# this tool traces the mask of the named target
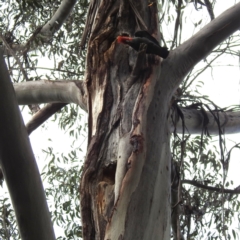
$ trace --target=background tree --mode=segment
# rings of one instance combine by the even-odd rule
[[[71,1],[51,1],[11,2],[1,6],[1,11],[9,13],[1,26],[2,50],[8,65],[8,74],[2,60],[1,71],[4,80],[0,84],[1,98],[0,111],[3,120],[0,124],[1,137],[0,148],[0,156],[2,171],[10,192],[22,239],[54,239],[39,177],[24,128],[19,117],[16,101],[10,85],[9,74],[13,82],[18,103],[29,106],[31,112],[35,113],[31,121],[25,125],[29,134],[49,117],[61,109],[62,113],[57,118],[62,129],[69,129],[69,133],[77,140],[81,132],[78,120],[80,116],[78,106],[88,112],[88,151],[83,169],[80,189],[82,218],[82,229],[78,226],[70,223],[68,217],[62,217],[62,212],[69,212],[70,219],[80,216],[78,211],[70,211],[72,199],[61,201],[60,193],[66,191],[76,198],[77,178],[80,174],[80,167],[60,168],[61,162],[68,164],[79,159],[76,151],[72,150],[68,157],[56,157],[50,147],[46,152],[51,159],[47,165],[45,174],[49,181],[54,184],[59,180],[58,191],[47,188],[46,195],[55,197],[58,201],[52,213],[53,219],[60,225],[65,221],[69,222],[65,232],[67,240],[82,235],[86,239],[170,239],[170,217],[172,221],[172,238],[179,239],[185,237],[189,239],[206,234],[217,239],[219,235],[229,239],[228,224],[239,207],[239,201],[233,199],[234,193],[239,193],[238,189],[228,189],[227,173],[231,151],[226,152],[222,134],[237,132],[239,128],[239,112],[235,110],[224,111],[203,96],[194,94],[188,89],[202,71],[208,68],[216,58],[224,54],[239,55],[235,49],[238,36],[230,35],[240,28],[238,18],[240,10],[239,3],[214,20],[213,2],[205,1],[194,1],[188,4],[182,1],[152,2],[128,0],[124,1],[105,2],[91,1],[85,28],[84,26],[87,3]],[[158,56],[146,55],[143,45],[139,52],[116,42],[116,37],[122,34],[132,35],[139,29],[146,30],[171,48],[170,56],[163,62]],[[184,12],[190,6],[194,6],[196,12],[206,11],[213,21],[186,42],[183,38]],[[7,200],[3,199],[2,216],[3,236],[7,239],[16,234],[14,225],[9,222],[12,217]],[[39,72],[38,61],[45,54],[54,62],[54,66],[45,77]],[[220,162],[215,151],[208,148],[209,138],[205,134],[218,134],[220,141]],[[162,29],[165,22],[175,22],[172,39],[167,40],[165,34],[159,34],[159,10]],[[195,73],[193,67],[203,58],[206,65]],[[85,53],[83,49],[88,40],[88,44],[85,68],[84,63]],[[173,151],[170,155],[170,134],[174,133],[172,145]],[[192,133],[200,135],[191,141],[188,136]],[[171,16],[169,9],[176,6],[176,13]],[[48,103],[40,110],[37,104]],[[222,180],[216,176],[222,170]],[[172,184],[169,178],[172,167]],[[208,231],[215,226],[217,231]],[[189,184],[198,188],[185,187]],[[233,205],[226,208],[228,201]],[[172,207],[170,201],[172,186]],[[195,26],[203,24],[199,20]],[[65,105],[72,102],[77,105]],[[46,15],[50,19],[46,23]],[[16,149],[13,153],[11,145]],[[187,174],[189,170],[194,176]],[[211,56],[206,58],[212,52]]]

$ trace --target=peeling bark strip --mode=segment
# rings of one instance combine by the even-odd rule
[[[156,4],[149,6],[146,0],[123,1],[117,0],[107,1],[103,0],[98,7],[93,25],[88,48],[87,61],[86,84],[88,93],[89,131],[89,146],[82,176],[80,189],[81,199],[81,209],[83,225],[83,236],[85,240],[102,239],[109,239],[113,240],[120,239],[156,239],[156,235],[163,239],[169,236],[170,202],[170,172],[165,170],[170,168],[169,134],[167,136],[167,112],[170,92],[165,99],[159,92],[165,90],[163,84],[159,81],[161,60],[158,56],[146,55],[143,48],[139,53],[132,49],[117,43],[116,38],[123,33],[133,36],[138,27],[139,16],[141,16],[149,31],[154,37],[159,36],[158,18]],[[162,122],[162,127],[152,128],[157,122]],[[162,181],[165,184],[163,188],[159,185]],[[136,11],[140,13],[136,16]]]

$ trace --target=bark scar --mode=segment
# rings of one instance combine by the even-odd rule
[[[133,151],[134,153],[138,153],[142,151],[143,149],[143,143],[144,139],[142,135],[133,135],[130,140],[130,144],[131,143],[133,147]]]

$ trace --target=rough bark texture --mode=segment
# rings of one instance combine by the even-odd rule
[[[89,43],[88,49],[86,83],[88,91],[89,117],[89,143],[87,156],[81,181],[81,207],[84,239],[129,239],[133,240],[146,239],[169,239],[170,231],[170,164],[169,135],[167,116],[171,94],[170,87],[160,78],[161,61],[159,57],[145,54],[144,48],[138,53],[132,49],[117,43],[115,38],[120,34],[124,33],[132,36],[137,29],[139,20],[132,9],[133,4],[148,27],[148,31],[156,37],[160,35],[158,31],[158,20],[156,4],[149,6],[146,0],[140,1],[116,1],[102,1],[99,6]]]
[[[156,37],[160,35],[158,31],[156,1],[149,5],[145,0],[139,1],[135,0],[103,1],[97,7],[95,20],[92,26],[88,48],[86,82],[88,94],[89,129],[89,143],[87,156],[81,181],[81,207],[84,239],[103,239],[107,240],[126,239],[132,240],[147,239],[170,239],[170,170],[169,129],[168,120],[170,113],[170,104],[172,95],[186,75],[199,61],[205,57],[222,41],[239,28],[239,21],[240,3],[231,8],[210,23],[190,39],[172,51],[170,53],[166,60],[161,61],[160,57],[144,54],[144,45],[139,53],[130,48],[116,43],[116,37],[120,34],[124,33],[132,36],[136,30],[144,29],[146,25],[149,32]],[[94,7],[94,1],[90,5]],[[220,125],[224,124],[221,119]]]

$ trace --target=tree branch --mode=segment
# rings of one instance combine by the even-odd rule
[[[198,187],[211,191],[214,191],[220,193],[229,193],[240,194],[240,188],[239,190],[237,186],[237,188],[232,190],[233,189],[224,189],[217,187],[208,186],[200,183],[198,181],[192,180],[181,180],[182,184],[188,184]]]
[[[51,39],[55,32],[56,32],[60,29],[62,25],[65,21],[71,12],[73,8],[77,1],[78,0],[63,0],[61,4],[58,9],[50,20],[45,24],[40,32],[41,35],[44,35],[44,37],[48,37],[44,40],[49,41],[50,38]]]
[[[84,81],[55,81],[44,80],[40,81],[34,81],[18,83],[13,84],[16,94],[19,105],[23,105],[41,103],[75,103],[79,105],[83,110],[87,111],[87,101],[85,89]]]
[[[41,103],[74,103],[78,104],[81,108],[87,112],[87,101],[84,83],[84,81],[57,81],[41,80],[43,81],[27,82],[14,84],[14,87],[19,105],[23,105]],[[204,127],[206,128],[209,134],[218,135],[219,133],[219,127],[212,113],[208,111],[204,112],[207,114],[205,117],[201,110],[186,108],[179,108],[183,114],[185,122],[186,131],[191,134],[200,134]],[[218,112],[219,123],[222,130],[224,132],[227,134],[231,134],[235,133],[240,132],[240,112],[235,112],[227,111],[225,112]],[[176,127],[176,133],[182,133],[182,121],[177,111],[172,109],[170,122],[170,126],[172,133]],[[45,120],[53,114],[49,107],[55,109],[55,105],[51,105],[40,113],[36,117],[40,116],[44,113],[46,115]],[[208,124],[204,126],[204,118],[207,116],[208,120]],[[33,120],[35,125],[37,120],[34,118]],[[51,111],[47,115],[46,111]],[[31,125],[32,123],[28,123]]]
[[[63,107],[67,105],[67,103],[52,103],[48,104],[38,111],[26,125],[27,130],[28,134],[29,135],[42,124],[53,115],[58,111],[62,109]]]
[[[28,75],[25,69],[24,69],[22,64],[19,58],[11,48],[5,39],[1,34],[0,37],[0,38],[4,44],[7,49],[10,53],[15,59],[17,63],[19,66],[20,71],[21,71],[23,76],[26,81],[29,81]],[[40,107],[39,106],[34,104],[35,105],[29,105],[29,109],[30,109],[32,113],[35,113],[39,111],[40,109]]]
[[[204,58],[219,44],[236,31],[240,28],[240,23],[239,19],[240,11],[240,3],[239,3],[224,12],[208,24],[197,33],[188,40],[178,47],[171,52],[166,60],[171,68],[171,72],[172,76],[168,77],[170,82],[171,80],[176,89],[185,76],[198,62]]]
[[[205,4],[206,7],[208,12],[211,19],[211,20],[215,19],[215,18],[212,5],[209,0],[204,0]]]
[[[14,84],[14,87],[19,105],[23,105],[41,103],[75,103],[79,105],[83,110],[87,111],[87,101],[84,83],[83,81],[57,81],[41,80],[43,81],[27,82]],[[185,122],[186,131],[191,134],[200,134],[204,127],[206,128],[209,134],[218,135],[219,133],[219,127],[212,113],[208,111],[204,112],[207,114],[205,117],[201,110],[184,108],[179,108],[183,114]],[[240,132],[240,112],[235,112],[228,111],[224,112],[218,112],[219,123],[221,128],[227,134],[231,134],[235,133]],[[171,131],[173,132],[175,127],[177,133],[182,133],[182,121],[177,111],[172,109],[170,124]],[[49,107],[55,109],[55,105],[51,105],[36,116],[42,116],[43,113],[46,114],[46,111],[50,111],[46,116],[45,120],[50,117],[53,113],[49,110]],[[207,116],[208,120],[208,124],[204,126],[204,118]],[[36,124],[36,119],[34,119],[35,124]],[[32,123],[28,123],[31,125]]]
[[[181,24],[181,20],[182,6],[182,0],[178,0],[178,4],[176,8],[177,16],[175,23],[174,34],[174,35],[171,47],[170,49],[174,49],[172,48],[177,45],[177,43],[178,31]]]
[[[211,135],[218,135],[219,133],[219,127],[212,113],[206,110],[204,114],[201,110],[183,108],[179,108],[183,114],[185,122],[186,131],[190,134],[201,134],[203,130],[203,128],[206,128],[208,133]],[[235,112],[228,111],[224,112],[217,112],[219,121],[219,124],[224,134],[231,134],[240,132],[240,113],[239,111]],[[183,128],[182,123],[182,121],[177,111],[172,109],[172,117],[170,120],[170,124],[171,130],[173,133],[174,127],[177,129],[175,129],[177,133],[182,133]],[[204,122],[205,117],[209,118],[208,119],[208,122],[205,127]]]
[[[34,39],[37,37],[41,37],[42,43],[48,43],[49,41],[53,36],[61,27],[71,12],[73,8],[77,1],[75,0],[63,0],[61,4],[58,9],[49,21],[42,27],[40,32],[35,36],[33,33]],[[22,51],[28,51],[29,49],[32,50],[40,46],[29,46],[31,45],[29,41],[25,44],[20,44],[22,45],[16,44],[11,44],[11,48],[15,51],[21,52]],[[8,50],[8,49],[3,46],[2,48],[4,55],[8,55],[11,56],[11,54]],[[36,31],[38,30],[37,28]]]

